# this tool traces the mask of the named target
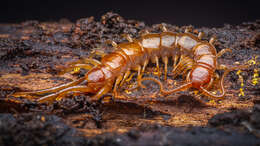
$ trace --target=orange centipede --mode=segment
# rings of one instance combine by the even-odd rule
[[[64,97],[69,93],[83,93],[96,94],[91,98],[98,99],[112,90],[113,95],[117,96],[117,90],[126,80],[130,75],[132,70],[137,71],[137,81],[139,86],[144,87],[141,81],[148,80],[152,80],[156,82],[161,86],[160,91],[164,94],[169,94],[192,87],[199,89],[203,93],[208,96],[218,98],[223,97],[225,93],[222,82],[228,71],[227,68],[221,80],[222,95],[215,95],[206,90],[211,86],[214,72],[217,68],[222,66],[217,65],[217,58],[230,49],[225,49],[218,53],[213,45],[214,40],[213,38],[208,42],[201,40],[203,33],[200,33],[196,36],[188,32],[190,30],[186,29],[184,33],[176,33],[168,31],[163,25],[161,33],[147,33],[142,35],[140,39],[133,39],[128,35],[124,35],[129,42],[117,44],[111,40],[112,45],[116,49],[112,53],[104,55],[100,61],[91,58],[87,58],[71,63],[69,67],[65,71],[75,68],[83,68],[89,70],[84,77],[82,77],[74,81],[52,88],[29,92],[18,92],[13,94],[13,96],[18,97],[33,98],[30,96],[34,95],[41,96],[35,100],[38,102],[51,102],[58,98],[60,99]],[[154,78],[141,78],[150,60],[151,61],[156,64],[156,68],[160,76],[159,58],[161,58],[164,64],[164,79],[167,79],[168,62],[170,57],[173,61],[174,72],[177,74],[181,71],[187,72],[187,70],[191,69],[187,76],[187,83],[181,87],[168,91],[164,90],[160,81]],[[89,64],[95,65],[91,67]]]

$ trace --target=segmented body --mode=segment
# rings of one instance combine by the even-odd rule
[[[67,84],[52,88],[33,92],[24,92],[16,93],[15,96],[34,95],[41,95],[46,93],[50,94],[45,96],[35,99],[40,102],[48,101],[52,101],[58,98],[63,98],[66,94],[71,92],[76,93],[92,93],[97,94],[93,97],[98,99],[108,92],[109,92],[113,89],[114,95],[117,95],[117,89],[119,85],[123,84],[126,79],[129,75],[131,70],[137,70],[138,74],[137,79],[140,86],[143,86],[140,81],[147,80],[156,80],[153,78],[142,78],[142,71],[143,73],[149,61],[156,63],[156,68],[160,73],[159,62],[160,57],[164,63],[165,75],[165,79],[166,79],[168,59],[173,58],[175,69],[180,71],[184,70],[186,71],[192,67],[192,69],[187,78],[193,82],[186,87],[194,87],[200,89],[200,85],[208,84],[210,80],[211,80],[217,65],[216,60],[216,50],[212,44],[207,42],[201,41],[201,35],[195,36],[187,32],[183,33],[177,33],[169,32],[164,28],[164,32],[156,34],[145,34],[139,39],[134,40],[128,36],[126,36],[129,41],[130,42],[118,44],[112,43],[115,48],[115,51],[102,57],[101,62],[92,59],[88,59],[82,62],[75,63],[69,68],[77,67],[81,67],[86,69],[90,69],[83,78],[77,80]],[[181,64],[185,61],[180,60],[179,64],[176,66],[177,61],[180,55],[188,58],[195,61],[186,60],[187,64]],[[90,63],[95,65],[93,68],[87,65],[86,63]],[[162,89],[161,91],[167,94],[172,92],[166,91]],[[160,83],[157,79],[156,82]]]

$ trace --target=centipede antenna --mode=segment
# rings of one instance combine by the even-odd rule
[[[111,44],[114,48],[117,48],[118,44],[117,46],[117,43],[111,40],[107,40],[106,42],[107,44]]]
[[[133,38],[128,34],[122,34],[122,38],[123,37],[129,41],[129,42],[133,42]]]
[[[201,40],[204,35],[204,32],[199,32],[198,36],[199,40],[200,38]]]
[[[216,41],[216,38],[215,37],[211,37],[209,43],[212,44]]]

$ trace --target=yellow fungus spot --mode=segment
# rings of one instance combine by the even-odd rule
[[[239,76],[240,86],[241,86],[239,96],[245,96],[243,88],[244,86],[244,80],[241,74],[240,75],[241,71],[242,70],[238,70],[236,74]]]
[[[74,70],[69,73],[73,74],[77,73],[81,70],[79,69],[81,68],[77,67],[72,69]]]
[[[257,85],[260,78],[259,79],[258,69],[254,69],[254,74],[252,79],[252,83],[254,86]]]
[[[216,103],[216,101],[215,100],[211,100],[208,102],[212,105],[215,105]]]
[[[45,120],[46,120],[44,116],[41,116],[41,121],[45,122]]]
[[[236,74],[239,75],[241,72],[241,70],[238,70]]]
[[[195,89],[194,94],[197,95],[198,93],[197,89],[196,91]]]
[[[256,61],[258,57],[259,56],[254,56],[256,57],[251,57],[253,58],[249,60],[248,63],[250,65],[255,65],[257,61]]]
[[[239,65],[241,63],[239,62],[234,62],[234,64]]]
[[[159,75],[159,73],[160,72],[156,71],[152,73],[155,75]]]
[[[78,68],[74,68],[74,71],[77,72],[81,69],[77,67]]]
[[[240,91],[239,96],[245,96],[243,89],[244,88],[240,88]]]
[[[126,79],[126,82],[128,82],[132,79],[135,74],[136,73],[132,73],[128,79]]]
[[[59,101],[63,100],[62,99],[62,97],[58,97],[54,100]]]
[[[125,92],[127,94],[131,94],[132,92],[126,89]]]

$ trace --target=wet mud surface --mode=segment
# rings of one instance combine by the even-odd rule
[[[260,55],[260,21],[245,23],[237,26],[225,25],[221,28],[195,28],[191,26],[177,26],[165,24],[168,30],[176,32],[183,32],[187,27],[192,28],[192,33],[197,34],[202,30],[205,34],[204,40],[209,40],[211,36],[216,36],[218,40],[215,44],[218,52],[223,49],[230,48],[233,53],[227,53],[218,59],[219,63],[234,67],[238,64],[246,64],[250,60],[256,61],[246,69],[237,74],[237,70],[229,73],[224,84],[227,93],[224,100],[218,101],[212,101],[201,95],[199,101],[192,89],[167,96],[156,94],[159,90],[157,84],[146,82],[148,89],[126,90],[136,83],[136,75],[120,89],[120,94],[129,96],[129,98],[117,98],[110,100],[111,94],[109,94],[101,101],[91,101],[91,95],[79,95],[75,96],[69,95],[65,98],[51,104],[34,102],[28,99],[11,97],[11,94],[18,91],[29,91],[50,88],[76,79],[84,75],[86,71],[81,69],[79,73],[59,75],[60,70],[71,62],[83,58],[87,58],[93,50],[99,50],[108,53],[113,51],[113,47],[105,42],[109,39],[118,43],[127,41],[120,35],[129,34],[134,38],[140,37],[140,33],[145,30],[156,33],[161,32],[159,24],[148,26],[143,22],[134,20],[126,20],[117,14],[113,13],[108,13],[99,18],[83,18],[74,23],[64,19],[57,22],[47,22],[29,21],[19,24],[0,24],[0,145],[93,145],[116,145],[120,146],[135,145],[252,145],[260,145],[260,84],[252,84],[256,69],[259,74],[260,58],[253,58]],[[173,80],[169,75],[166,81],[161,78],[165,87],[170,88],[183,84],[183,80],[181,76]],[[154,64],[149,64],[145,76],[154,76]],[[244,95],[239,96],[241,88],[243,88]],[[245,86],[241,87],[241,77]],[[216,71],[221,75],[223,71]],[[94,56],[99,60],[99,56]]]

